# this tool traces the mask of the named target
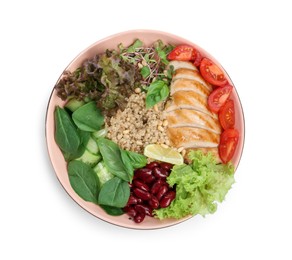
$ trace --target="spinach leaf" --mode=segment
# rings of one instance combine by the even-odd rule
[[[124,214],[124,212],[121,208],[109,206],[107,205],[100,205],[100,207],[104,209],[107,214],[114,216],[119,216],[123,214]]]
[[[129,177],[130,175],[130,183],[132,179],[134,174],[134,169],[130,159],[127,153],[127,151],[121,149],[120,152],[121,154],[121,158],[124,165],[124,167],[128,175]]]
[[[130,175],[122,160],[121,151],[118,145],[112,141],[104,138],[99,138],[97,141],[98,146],[103,159],[105,165],[109,172],[125,181],[131,181],[133,173]]]
[[[92,168],[88,165],[80,161],[71,161],[68,165],[68,170],[69,180],[71,185],[74,190],[80,197],[86,201],[92,202],[96,204],[97,204],[98,200],[98,195],[100,184],[99,185],[99,180],[97,176],[94,172]]]
[[[146,108],[150,108],[161,101],[165,100],[168,97],[169,93],[169,88],[166,82],[162,80],[157,80],[153,82],[152,82],[149,87],[146,96]]]
[[[144,167],[147,163],[147,158],[143,155],[136,153],[137,152],[127,151],[123,150],[124,154],[125,153],[129,160],[133,168],[136,169]]]
[[[102,187],[99,194],[98,199],[98,203],[101,205],[105,205],[109,206],[122,208],[123,207],[127,204],[130,194],[130,189],[129,184],[125,181],[124,181],[117,177],[114,177],[105,183]]]
[[[73,112],[72,117],[72,118],[74,122],[80,130],[91,132],[98,131],[104,123],[104,118],[102,114],[101,113],[100,109],[97,108],[96,103],[93,101],[82,106]]]
[[[79,158],[84,153],[86,148],[82,145],[80,145],[77,151],[73,154],[67,152],[63,152],[63,155],[66,161],[68,162],[75,159]]]
[[[55,138],[56,142],[62,151],[67,154],[73,154],[77,153],[80,143],[80,138],[76,128],[69,115],[66,111],[58,106],[55,109],[54,115],[55,119]]]
[[[91,135],[90,132],[83,131],[79,129],[76,130],[78,131],[80,138],[80,140],[84,147],[85,145],[85,148],[89,140]]]

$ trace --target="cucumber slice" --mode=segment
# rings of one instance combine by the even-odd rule
[[[101,137],[105,137],[107,134],[107,129],[105,128],[103,129],[102,129],[98,131],[93,132],[92,135],[94,139],[97,139]]]
[[[101,162],[101,158],[102,158],[100,154],[93,154],[86,149],[85,149],[83,154],[78,158],[75,160],[79,160],[92,167],[94,167],[100,160]]]
[[[91,137],[90,137],[86,145],[86,149],[91,153],[97,155],[99,153],[99,149],[96,141]]]
[[[100,184],[101,186],[106,182],[114,177],[114,175],[107,170],[105,166],[103,161],[99,162],[93,169],[93,170],[97,175],[100,181]]]
[[[71,99],[66,103],[65,107],[69,109],[69,110],[73,112],[86,103],[84,101],[80,101],[74,98],[73,98]]]

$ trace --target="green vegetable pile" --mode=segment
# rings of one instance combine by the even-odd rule
[[[124,213],[122,209],[127,203],[130,195],[130,190],[129,183],[131,183],[133,178],[134,169],[144,167],[147,162],[146,157],[137,153],[123,150],[119,148],[117,144],[105,138],[106,130],[102,128],[104,124],[104,118],[100,111],[96,106],[94,101],[85,104],[77,102],[68,104],[65,108],[56,107],[55,112],[55,140],[63,153],[65,158],[68,163],[68,174],[70,183],[75,192],[84,200],[100,205],[109,215],[120,215]]]
[[[234,182],[234,166],[231,164],[217,164],[214,156],[210,153],[206,155],[199,151],[190,151],[189,156],[193,163],[189,165],[175,165],[173,168],[171,173],[167,179],[167,181],[171,187],[176,187],[176,197],[169,207],[155,210],[156,217],[160,219],[169,218],[174,218],[179,219],[191,215],[199,214],[204,216],[209,213],[214,213],[217,208],[217,202],[222,202]]]
[[[165,70],[168,64],[167,55],[173,48],[171,45],[165,45],[159,40],[149,47],[144,47],[142,42],[138,39],[130,46],[126,48],[120,43],[119,50],[107,50],[103,53],[95,55],[93,58],[86,61],[77,69],[72,72],[66,70],[55,87],[58,96],[63,100],[68,100],[72,98],[82,102],[95,101],[98,107],[107,113],[112,114],[119,108],[123,110],[127,104],[126,99],[133,93],[135,89],[139,88],[143,91],[147,92],[149,87],[149,93],[146,100],[148,109],[155,104],[167,98],[169,93],[169,88],[168,86],[172,76],[172,69]]]

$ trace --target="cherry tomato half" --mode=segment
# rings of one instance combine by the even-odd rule
[[[203,57],[202,57],[201,53],[197,50],[195,50],[195,56],[194,54],[195,57],[193,63],[195,66],[199,67],[201,63]]]
[[[217,113],[220,109],[225,103],[229,97],[233,88],[231,85],[227,85],[223,87],[220,87],[212,91],[208,98],[208,105],[211,111]]]
[[[219,111],[219,120],[222,127],[224,129],[234,128],[235,123],[235,119],[234,104],[233,100],[227,100],[225,104],[223,105]]]
[[[218,86],[223,86],[227,84],[228,83],[226,78],[222,70],[214,63],[209,59],[207,58],[203,58],[200,65],[200,70],[201,74],[206,81],[213,85]]]
[[[239,138],[239,134],[237,130],[235,129],[226,129],[228,130],[224,130],[220,137],[219,150],[219,155],[223,163],[225,163],[229,162],[232,158],[235,152],[238,142]]]
[[[194,61],[194,62],[197,67],[200,63],[201,59],[201,55],[200,54],[196,49],[191,46],[187,45],[180,45],[176,47],[168,54],[168,58],[169,60],[188,61]],[[197,63],[198,65],[196,65]]]

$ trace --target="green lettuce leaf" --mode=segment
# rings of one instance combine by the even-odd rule
[[[210,213],[214,213],[216,211],[218,202],[222,202],[234,182],[234,166],[231,164],[217,164],[214,156],[210,153],[205,155],[200,151],[190,151],[189,156],[193,163],[189,165],[175,165],[173,168],[171,173],[167,179],[167,181],[171,187],[176,186],[176,197],[169,207],[159,209],[154,211],[155,216],[160,219],[169,218],[174,218],[179,219],[191,215],[199,214],[203,216]]]

